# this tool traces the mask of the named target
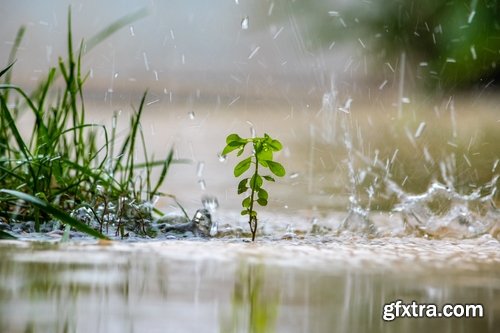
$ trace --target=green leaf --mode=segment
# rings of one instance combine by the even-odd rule
[[[284,167],[279,163],[271,161],[267,161],[270,171],[275,175],[279,177],[283,177],[286,173]]]
[[[238,141],[238,142],[241,141],[245,141],[237,134],[233,133],[233,134],[228,135],[226,139],[226,143],[229,145],[231,142]]]
[[[15,61],[13,62],[4,69],[0,71],[0,77],[2,76],[9,71],[9,69],[13,66]]]
[[[241,194],[247,191],[248,189],[247,185],[248,179],[249,178],[244,178],[243,181],[242,179],[238,185],[238,194]]]
[[[258,200],[257,198],[257,203],[261,206],[267,206],[268,202],[266,199],[260,198]]]
[[[234,146],[226,145],[221,153],[221,155],[226,155],[231,152],[239,148],[238,146]]]
[[[265,190],[261,188],[260,188],[258,192],[258,198],[261,199],[266,199],[267,201],[268,197],[268,192]]]
[[[275,179],[273,177],[266,175],[262,177],[268,181],[273,182],[275,182]]]
[[[249,208],[251,203],[251,197],[246,197],[242,202],[242,206],[245,208]]]
[[[251,179],[250,178],[250,183],[249,183],[251,188],[253,189],[257,189],[261,187],[263,183],[262,177],[258,175],[253,175]]]
[[[266,147],[264,147],[261,151],[256,154],[259,161],[268,161],[273,159],[273,155],[272,150]]]
[[[83,223],[75,219],[65,212],[38,198],[21,192],[12,190],[2,189],[0,192],[8,194],[30,203],[34,206],[59,219],[62,223],[67,224],[75,228],[75,229],[97,238],[108,239],[107,237]]]
[[[247,143],[247,141],[238,137],[239,139],[240,140],[233,141],[229,141],[223,150],[221,154],[224,155],[226,155],[231,152],[237,149],[238,149],[242,150],[238,152],[238,156],[242,154],[244,148]]]
[[[272,140],[269,144],[269,147],[274,151],[278,151],[282,149],[282,145],[280,141],[276,140]]]
[[[250,168],[251,162],[251,157],[249,157],[241,161],[235,166],[234,171],[234,176],[237,177],[238,177]]]
[[[250,214],[249,213],[249,211],[247,210],[242,210],[240,214],[243,216],[246,215]]]
[[[0,231],[0,239],[17,239],[16,237],[5,231],[1,230]]]
[[[258,160],[259,164],[262,165],[262,166],[267,168],[268,166],[267,161],[263,160]]]

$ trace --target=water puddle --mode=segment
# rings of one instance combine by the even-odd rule
[[[261,240],[256,243],[247,243],[240,240],[174,241],[98,244],[87,242],[60,245],[13,241],[0,243],[0,332],[290,332],[368,331],[373,332],[417,332],[430,327],[437,331],[492,331],[499,325],[500,309],[498,301],[500,294],[500,244],[489,235],[470,240],[428,240],[421,238],[384,237],[372,239],[351,234],[345,234],[331,239],[312,238],[277,241]],[[399,299],[408,303],[414,300],[420,303],[481,303],[484,307],[484,318],[426,319],[397,318],[389,323],[382,320],[383,305]]]

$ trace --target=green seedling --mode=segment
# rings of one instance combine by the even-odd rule
[[[271,138],[268,134],[264,134],[264,137],[242,138],[236,134],[230,134],[226,139],[226,145],[221,154],[226,155],[231,152],[237,151],[237,156],[241,156],[248,142],[252,144],[252,152],[250,156],[240,161],[234,168],[234,176],[237,178],[247,172],[253,164],[254,168],[251,177],[246,177],[241,180],[238,185],[238,194],[249,194],[242,200],[242,208],[241,215],[248,215],[250,229],[252,236],[252,242],[255,238],[258,224],[257,213],[254,209],[255,202],[261,206],[266,206],[268,203],[268,192],[262,188],[264,180],[274,182],[275,180],[271,175],[259,175],[259,167],[268,168],[274,176],[282,177],[286,174],[285,169],[280,163],[273,161],[273,152],[281,151],[282,145],[278,140]]]

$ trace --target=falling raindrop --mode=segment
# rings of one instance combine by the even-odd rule
[[[253,58],[258,52],[260,50],[260,46],[256,46],[258,47],[255,47],[249,55],[248,58],[249,60]]]
[[[156,103],[160,101],[161,100],[158,99],[151,101],[146,104],[148,106],[149,106]]]
[[[134,28],[135,27],[131,26],[129,27],[130,33],[131,36],[135,36]]]
[[[241,27],[243,30],[247,30],[249,27],[249,17],[247,16],[243,18],[241,22]]]
[[[493,162],[492,172],[496,172],[495,171],[500,161],[500,159],[496,159],[494,163]]]
[[[252,122],[248,121],[245,122],[250,126],[250,133],[252,138],[255,138],[256,136],[256,132],[254,126],[254,124]]]
[[[419,126],[416,131],[414,136],[415,138],[419,138],[422,134],[426,126],[426,123],[425,122],[421,122],[419,125]]]
[[[192,120],[196,119],[195,118],[195,114],[194,111],[190,111],[188,114],[189,118]]]
[[[271,2],[271,3],[268,10],[268,16],[271,16],[274,8],[274,2]]]
[[[280,35],[284,28],[283,26],[279,28],[277,32],[273,35],[273,39],[275,39]]]
[[[202,177],[205,164],[203,161],[199,161],[201,162],[198,162],[197,167],[197,177],[200,178]]]
[[[146,71],[149,71],[150,69],[148,60],[146,52],[143,52],[143,58]]]
[[[290,174],[289,178],[292,179],[298,178],[299,177],[299,173],[295,172],[295,173]]]
[[[200,187],[202,190],[206,190],[206,183],[203,179],[199,179],[201,180],[198,180],[198,183]]]
[[[470,46],[470,50],[473,60],[476,60],[477,58],[476,49],[475,51],[475,47],[476,46],[472,45]]]

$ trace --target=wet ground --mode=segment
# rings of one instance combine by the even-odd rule
[[[183,241],[176,240],[144,243],[97,243],[89,241],[58,244],[12,241],[0,243],[0,332],[297,332],[419,332],[426,330],[445,332],[494,332],[500,324],[500,243],[488,235],[470,240],[429,240],[411,237],[382,237],[371,239],[350,234],[334,237],[307,237],[303,239],[273,241],[262,239],[255,243],[247,243],[238,238]],[[446,303],[481,303],[484,307],[484,318],[427,319],[401,318],[388,322],[382,321],[383,305],[397,300],[405,302],[435,303],[441,306]]]

